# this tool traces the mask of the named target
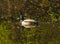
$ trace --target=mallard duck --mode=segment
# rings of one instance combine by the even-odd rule
[[[19,21],[21,27],[30,28],[35,27],[39,24],[38,23],[36,20],[27,18],[26,20],[26,17],[23,15],[21,13],[18,19],[20,19],[20,23]]]

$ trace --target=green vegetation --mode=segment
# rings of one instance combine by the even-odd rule
[[[58,0],[0,0],[0,44],[60,44],[60,1]],[[18,20],[17,19],[20,14],[21,11],[23,14],[24,15],[28,18],[31,18],[36,20],[39,21],[39,26],[35,27],[37,28],[26,29],[26,28],[21,32],[18,26],[19,25],[15,23],[20,21]],[[48,24],[41,24],[41,22],[48,22]]]

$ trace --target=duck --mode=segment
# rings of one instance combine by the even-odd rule
[[[23,15],[21,13],[18,19],[20,19],[19,23],[21,27],[30,28],[32,28],[38,26],[38,21],[35,20],[30,18],[27,18]]]

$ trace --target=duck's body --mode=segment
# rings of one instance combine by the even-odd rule
[[[25,19],[25,20],[21,22],[21,25],[25,27],[26,28],[31,28],[36,26],[37,24],[37,22],[35,20],[31,19]]]

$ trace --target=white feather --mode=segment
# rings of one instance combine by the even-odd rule
[[[27,28],[35,27],[35,25],[31,25],[31,22],[35,22],[35,20],[31,19],[24,19],[26,20],[22,21],[21,25],[22,23],[22,27],[23,25],[26,29]]]

